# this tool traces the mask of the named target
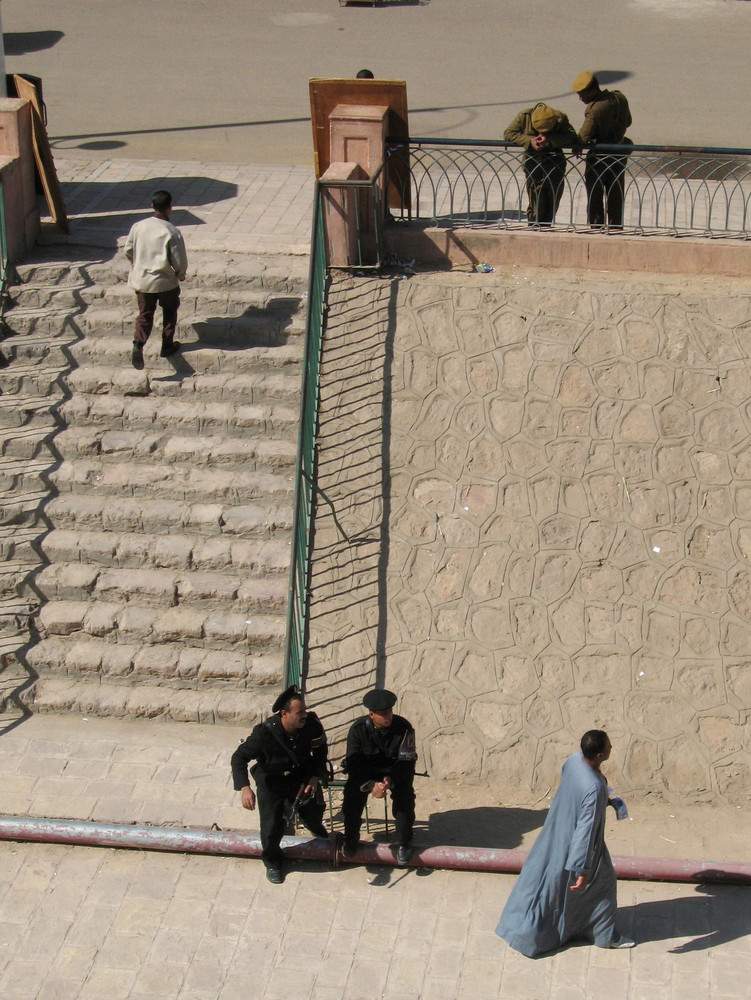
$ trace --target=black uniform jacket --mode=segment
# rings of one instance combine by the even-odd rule
[[[394,715],[389,729],[377,730],[369,716],[357,720],[350,728],[347,741],[347,753],[344,767],[349,775],[360,784],[373,779],[380,779],[387,775],[391,776],[394,785],[402,781],[412,782],[414,775],[415,761],[399,761],[399,750],[405,735],[414,733],[411,724],[401,716]]]
[[[282,728],[280,714],[276,714],[254,727],[252,733],[233,753],[231,763],[235,791],[248,785],[248,765],[251,760],[257,761],[250,771],[255,775],[259,769],[266,776],[286,777],[301,782],[308,781],[315,776],[325,780],[327,773],[327,744],[325,732],[321,723],[314,713],[309,712],[304,726],[291,739]]]

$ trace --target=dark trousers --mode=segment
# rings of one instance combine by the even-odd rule
[[[566,164],[565,157],[561,154],[526,155],[523,164],[526,180],[526,186],[529,202],[527,210],[527,218],[530,225],[550,225],[553,221],[562,196]]]
[[[413,829],[415,817],[415,795],[411,781],[398,782],[389,793],[392,800],[392,809],[396,830],[396,842],[404,846],[411,844],[413,837]],[[345,784],[343,800],[344,836],[347,841],[356,842],[359,838],[362,816],[369,794],[361,791],[360,786],[366,779],[361,776],[356,777],[350,776]]]
[[[263,860],[277,862],[283,859],[280,843],[285,831],[285,803],[293,804],[302,783],[301,779],[296,779],[279,775],[263,775],[253,771],[260,817],[260,832]],[[322,823],[325,807],[322,796],[316,796],[313,800],[301,806],[299,812],[300,821],[309,829],[319,827]]]
[[[139,312],[135,325],[134,341],[143,345],[147,342],[152,331],[157,306],[161,306],[163,315],[163,342],[169,343],[173,341],[177,323],[177,317],[180,299],[180,289],[178,287],[167,291],[152,293],[136,292]]]
[[[604,226],[606,219],[609,226],[621,228],[623,224],[624,206],[625,176],[627,157],[619,155],[589,153],[586,160],[584,175],[587,198],[587,213],[588,223],[593,226]]]

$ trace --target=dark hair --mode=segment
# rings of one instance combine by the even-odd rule
[[[358,79],[374,79],[374,75],[372,71],[368,69],[362,69],[357,72],[356,77]]]
[[[300,693],[293,693],[282,705],[279,711],[287,713],[291,711],[291,705],[293,701],[299,700],[304,703],[304,695]]]
[[[172,206],[172,196],[170,192],[164,189],[161,189],[154,192],[152,196],[151,203],[153,209],[158,212],[163,212]]]
[[[583,735],[580,742],[580,747],[583,755],[587,760],[592,760],[600,753],[604,752],[608,742],[608,737],[606,732],[599,730],[590,730]]]

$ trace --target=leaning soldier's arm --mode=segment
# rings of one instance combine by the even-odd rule
[[[566,117],[565,121],[561,122],[554,132],[548,134],[548,141],[551,147],[557,150],[565,148],[570,148],[579,145],[580,141],[575,130]]]
[[[581,145],[589,145],[596,141],[598,137],[598,127],[597,118],[594,107],[591,104],[586,107],[584,121],[578,135],[578,140]]]

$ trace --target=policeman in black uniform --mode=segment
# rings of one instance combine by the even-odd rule
[[[299,807],[299,817],[307,829],[316,837],[326,838],[328,834],[322,820],[325,807],[320,785],[327,777],[327,742],[323,727],[316,715],[307,711],[303,695],[297,686],[291,686],[278,697],[272,707],[274,715],[254,727],[252,733],[233,753],[231,761],[234,789],[241,792],[243,808],[255,809],[257,794],[260,816],[262,858],[266,866],[268,880],[276,885],[283,882],[281,841],[285,826],[285,803],[293,804],[300,791],[305,799]],[[255,794],[248,781],[248,765],[251,760],[257,761],[250,770],[256,785]]]
[[[412,844],[415,813],[415,798],[413,786],[416,759],[414,730],[407,720],[393,713],[392,709],[397,699],[395,694],[385,689],[373,689],[364,696],[363,703],[369,714],[355,722],[348,732],[346,759],[343,766],[348,775],[343,798],[344,832],[343,857],[352,857],[357,851],[363,810],[369,793],[381,799],[390,791],[396,828],[396,858],[399,865],[407,865],[413,853]]]

